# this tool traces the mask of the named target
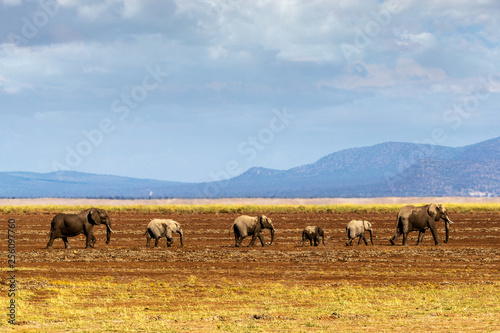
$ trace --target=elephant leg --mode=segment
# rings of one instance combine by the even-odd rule
[[[238,228],[235,227],[234,229],[235,243],[235,247],[240,247],[243,240],[247,235],[243,236],[241,232]]]
[[[151,237],[149,234],[148,232],[146,238],[147,236],[147,242],[146,247],[150,248],[148,247],[150,247],[150,243]]]
[[[253,246],[257,238],[257,234],[254,234],[252,237],[252,238],[248,246],[248,247]]]
[[[405,234],[403,222],[398,217],[398,222],[396,230],[394,235],[390,240],[391,245],[395,245],[395,241],[402,235],[404,240]]]
[[[352,246],[352,244],[353,238],[348,238],[348,241],[346,242],[346,246]]]
[[[407,240],[408,232],[405,232],[401,235],[403,235],[403,245],[407,245]]]
[[[70,249],[72,248],[69,243],[67,237],[62,237],[62,239],[64,243],[66,249]]]
[[[54,240],[57,238],[51,234],[53,233],[51,233],[49,241],[47,244],[46,249],[52,249],[53,247],[52,245]]]
[[[358,245],[360,245],[362,240],[364,241],[365,245],[369,245],[368,244],[366,240],[365,235],[366,234],[362,233],[359,238]]]
[[[159,246],[159,237],[155,237],[155,248]]]
[[[91,242],[93,238],[95,238],[93,234],[93,230],[92,228],[88,228],[84,233],[86,237],[86,244],[85,248],[92,248],[93,246],[92,242]]]
[[[416,245],[420,245],[420,244],[422,240],[426,230],[425,229],[420,231],[419,232],[419,233]]]
[[[401,233],[399,228],[399,226],[396,230],[394,235],[390,240],[391,245],[395,245],[395,241],[401,236]]]
[[[261,243],[261,246],[264,247],[265,245],[263,237],[260,233],[258,236],[258,237]]]
[[[94,248],[94,244],[95,244],[97,240],[95,236],[93,235],[92,234],[91,241],[91,247]]]
[[[239,236],[237,232],[236,233],[236,229],[234,233],[235,241],[235,247],[239,247]]]
[[[170,247],[173,243],[174,242],[173,238],[168,238],[167,236],[167,247]]]
[[[437,230],[436,226],[432,227],[431,225],[430,230],[431,228],[431,232],[435,242],[435,245],[440,245],[439,241],[438,240]]]

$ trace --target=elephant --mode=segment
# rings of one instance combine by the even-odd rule
[[[167,247],[169,247],[174,243],[172,233],[178,233],[180,236],[180,242],[183,247],[183,231],[180,223],[170,219],[154,219],[149,222],[146,231],[143,236],[147,234],[147,242],[146,247],[150,247],[150,242],[151,238],[155,238],[155,247],[158,247],[160,237],[167,237]]]
[[[373,246],[372,230],[372,226],[370,222],[363,220],[352,220],[346,225],[346,230],[348,241],[346,242],[346,246],[352,246],[352,241],[359,236],[358,245],[360,245],[362,239],[366,245],[368,245],[367,241],[365,237],[365,231],[368,231],[370,234],[370,241]]]
[[[229,230],[229,237],[231,233],[231,228],[234,230],[235,242],[235,247],[239,247],[243,239],[251,234],[253,236],[248,246],[253,246],[258,236],[262,246],[265,246],[264,240],[262,234],[261,236],[262,229],[269,229],[271,232],[271,240],[269,244],[270,246],[273,242],[275,229],[272,223],[272,220],[264,215],[254,217],[243,215],[235,219],[233,224]]]
[[[449,239],[449,224],[453,223],[449,218],[446,209],[440,204],[431,204],[420,207],[417,207],[410,205],[401,208],[397,216],[397,227],[394,236],[389,240],[392,245],[395,245],[394,241],[401,235],[403,235],[403,245],[407,245],[407,236],[410,231],[419,231],[419,233],[416,245],[419,245],[423,237],[426,230],[430,229],[434,238],[435,246],[440,244],[438,240],[436,223],[441,219],[445,221],[446,238],[444,242],[447,243]]]
[[[311,247],[312,245],[313,247],[313,240],[314,242],[314,246],[318,246],[320,243],[320,238],[321,236],[323,245],[325,245],[324,240],[324,231],[321,227],[313,226],[308,226],[303,230],[302,235],[302,246],[305,246],[305,240],[308,239]]]
[[[112,231],[111,226],[111,222],[105,210],[97,208],[90,208],[77,213],[59,213],[55,215],[51,222],[51,227],[49,235],[50,238],[46,248],[51,250],[54,239],[62,238],[66,249],[72,248],[71,247],[66,237],[73,237],[83,233],[86,237],[86,248],[93,248],[96,241],[93,231],[94,225],[105,224],[107,229],[107,237],[106,244],[109,244]]]

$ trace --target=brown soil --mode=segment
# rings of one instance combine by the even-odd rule
[[[183,224],[184,233],[184,247],[180,247],[178,235],[174,236],[175,241],[172,247],[167,248],[165,238],[161,239],[160,248],[146,248],[145,229],[150,219],[168,217],[148,214],[120,213],[111,215],[114,233],[110,244],[105,244],[105,227],[99,226],[94,229],[98,240],[94,249],[84,249],[85,239],[83,235],[69,239],[72,249],[64,249],[62,239],[55,240],[53,250],[45,250],[52,214],[38,214],[0,215],[0,222],[5,233],[8,218],[16,218],[16,234],[17,268],[25,268],[18,272],[17,277],[21,288],[24,281],[63,279],[99,279],[110,276],[117,281],[132,281],[139,278],[184,280],[190,276],[195,276],[198,282],[215,283],[223,278],[234,281],[239,279],[276,282],[289,284],[322,286],[346,282],[361,285],[382,285],[395,283],[416,284],[431,282],[444,284],[487,283],[500,280],[500,213],[455,214],[450,211],[450,217],[453,221],[449,242],[444,244],[444,225],[440,223],[439,236],[442,246],[435,246],[430,230],[426,234],[422,245],[415,247],[417,232],[410,233],[409,246],[401,246],[402,238],[398,239],[396,246],[391,246],[388,240],[395,231],[395,214],[268,214],[277,229],[274,245],[262,248],[258,240],[254,247],[234,248],[234,235],[228,236],[229,229],[237,214],[187,214],[167,216]],[[346,247],[345,226],[349,219],[362,218],[372,222],[374,229],[374,246],[357,245]],[[321,245],[317,247],[301,246],[301,231],[310,224],[323,227],[326,233],[325,246]],[[266,241],[270,241],[270,233],[266,230],[263,235]],[[243,245],[249,244],[250,238],[244,240]],[[39,294],[41,298],[51,296]]]

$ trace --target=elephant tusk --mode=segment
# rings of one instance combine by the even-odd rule
[[[114,232],[108,225],[108,229],[109,229],[111,233],[115,233]]]
[[[451,224],[455,223],[449,219],[447,219],[447,222]]]

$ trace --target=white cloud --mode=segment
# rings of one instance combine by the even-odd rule
[[[94,2],[85,2],[73,0],[59,0],[59,4],[64,7],[71,8],[76,8],[79,16],[85,19],[94,21],[109,20],[109,18],[114,16],[117,17],[132,18],[138,15],[141,11],[143,7],[144,1],[134,0],[109,0]]]
[[[399,39],[395,40],[395,43],[402,52],[421,53],[436,45],[436,39],[434,35],[428,32],[411,33],[406,30],[400,32],[395,32],[396,37],[399,37]]]
[[[209,47],[208,50],[210,58],[215,59],[224,58],[228,56],[229,54],[228,50],[221,45],[214,45],[216,46]]]
[[[370,64],[362,62],[356,62],[349,64],[346,68],[346,72],[333,81],[325,82],[320,82],[320,85],[332,86],[337,88],[346,89],[352,89],[376,87],[381,88],[388,87],[414,85],[415,86],[426,86],[434,82],[438,82],[447,78],[446,72],[438,68],[427,68],[419,64],[413,59],[404,58],[397,60],[395,67],[389,67],[383,64]]]
[[[145,1],[135,0],[123,0],[123,17],[127,18],[131,18],[137,16],[142,10],[142,6],[144,2]]]
[[[51,122],[59,120],[64,117],[64,112],[60,111],[46,111],[44,112],[35,112],[33,116],[33,118],[40,121],[44,121]]]
[[[90,4],[86,4],[78,7],[78,12],[81,17],[92,20],[96,20],[103,17],[110,9],[110,7],[114,5],[116,1],[110,0],[112,1],[108,0],[107,1],[99,3]]]
[[[0,2],[6,6],[19,6],[21,4],[22,0],[3,0]]]
[[[7,79],[1,76],[0,77],[0,92],[3,91],[8,94],[16,94],[22,91],[23,89],[22,85]]]

